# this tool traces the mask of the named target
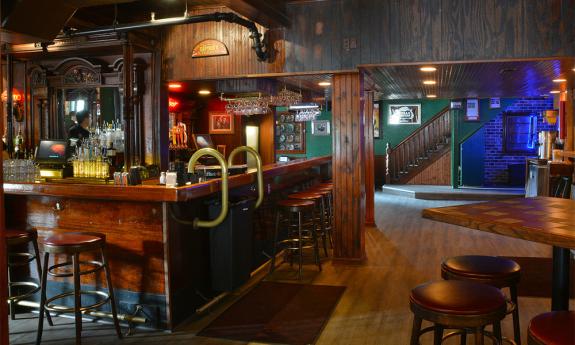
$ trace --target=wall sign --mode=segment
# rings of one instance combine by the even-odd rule
[[[421,104],[389,104],[388,120],[388,124],[392,125],[405,124],[421,124]]]
[[[208,57],[217,56],[229,55],[229,51],[223,42],[213,39],[206,39],[196,44],[193,49],[192,54],[192,58]]]
[[[489,105],[490,109],[499,109],[501,107],[500,102],[500,98],[490,98],[490,102]]]
[[[467,99],[466,104],[466,109],[465,120],[468,121],[479,121],[479,106],[478,99]]]
[[[379,103],[374,103],[373,106],[373,124],[374,134],[374,138],[380,138],[380,132],[381,134],[380,127],[380,112]]]

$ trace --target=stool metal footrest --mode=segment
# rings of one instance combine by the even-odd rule
[[[48,268],[48,274],[54,277],[72,277],[74,273],[70,272],[59,273],[53,272],[57,269],[65,267],[72,267],[74,263],[70,262],[65,262],[59,264],[53,265]],[[79,264],[82,265],[90,265],[94,267],[94,268],[87,270],[79,272],[79,275],[84,275],[93,273],[97,272],[103,268],[103,263],[98,261],[80,261]]]
[[[24,299],[36,293],[40,290],[40,284],[33,282],[11,282],[8,284],[9,288],[22,287],[27,286],[25,287],[29,287],[33,288],[29,291],[19,295],[12,295],[7,298],[8,302],[13,301],[11,302],[16,302],[20,300]]]
[[[45,305],[46,310],[58,312],[67,313],[75,312],[75,308],[73,307],[68,308],[51,304],[50,303],[56,300],[75,295],[74,291],[70,291],[52,297],[46,300]],[[108,293],[101,291],[82,291],[82,290],[78,292],[82,295],[98,295],[104,298],[103,299],[91,305],[87,306],[80,307],[81,312],[92,310],[98,308],[102,306],[110,301],[110,296]]]

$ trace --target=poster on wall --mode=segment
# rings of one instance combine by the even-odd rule
[[[209,112],[209,134],[234,134],[234,120],[233,115],[229,114],[225,112]]]
[[[380,138],[380,112],[379,103],[374,103],[373,106],[373,125],[374,133],[373,137],[376,138]]]
[[[478,121],[480,120],[479,115],[479,106],[478,99],[467,99],[466,104],[465,122],[466,121]]]
[[[421,104],[390,104],[388,114],[388,125],[395,125],[408,124],[417,125],[421,124]]]

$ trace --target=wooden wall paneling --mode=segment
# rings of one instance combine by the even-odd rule
[[[421,11],[420,20],[422,26],[421,37],[421,52],[423,56],[427,51],[427,59],[437,61],[441,60],[442,46],[442,15],[441,8],[442,0],[422,0],[420,6],[425,9]]]
[[[375,155],[374,158],[374,169],[375,173],[374,176],[375,188],[381,188],[385,182],[386,168],[385,163],[386,165],[386,156],[384,155]]]
[[[7,279],[7,255],[0,255],[0,301],[3,301],[0,304],[0,345],[9,345],[8,312],[7,303],[3,302],[8,299],[8,293],[7,288],[8,284]],[[0,248],[6,248],[5,237],[5,206],[3,188],[3,182],[4,178],[2,172],[1,174],[3,161],[0,159]],[[3,81],[3,73],[4,69],[0,67],[0,90],[4,90]],[[2,61],[4,44],[2,43],[0,38],[0,61]],[[3,119],[0,123],[0,136],[2,136],[4,132],[4,123]],[[0,114],[5,112],[3,110],[4,108],[3,102],[0,98]]]
[[[360,46],[362,33],[360,28],[360,24],[364,18],[358,20],[357,16],[362,13],[358,10],[361,2],[357,0],[343,0],[341,8],[341,19],[333,18],[330,20],[336,20],[339,28],[342,32],[343,36],[341,40],[342,44],[341,54],[342,60],[339,69],[349,69],[353,68],[361,63],[360,58]],[[347,43],[343,43],[345,39]]]
[[[262,163],[265,165],[268,164],[275,163],[275,153],[274,138],[275,128],[274,113],[270,111],[270,113],[263,115],[261,119],[260,126],[259,152],[262,159]]]
[[[373,110],[374,95],[374,91],[367,91],[362,94],[364,94],[363,120],[364,134],[365,165],[364,163],[365,171],[365,224],[371,226],[375,226],[375,212],[374,197],[375,189],[374,146]]]
[[[573,103],[573,90],[568,90],[565,96],[565,127],[566,131],[565,150],[569,151],[573,151],[575,147],[575,139],[574,128],[575,124]]]
[[[365,173],[363,163],[365,153],[364,148],[364,130],[361,113],[362,113],[360,76],[357,72],[346,74],[335,75],[333,79],[333,114],[334,130],[333,143],[334,147],[333,164],[333,171],[335,207],[335,221],[336,225],[335,234],[334,257],[336,261],[353,262],[362,262],[365,258],[365,246],[364,242],[365,200],[364,181]]]
[[[462,60],[464,53],[464,39],[463,30],[461,30],[465,23],[463,14],[465,1],[451,1],[448,12],[442,9],[441,28],[441,43],[440,60]]]
[[[420,185],[450,185],[451,181],[451,153],[448,151],[436,161],[419,173],[405,184]]]

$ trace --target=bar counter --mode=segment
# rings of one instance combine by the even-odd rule
[[[193,229],[190,223],[196,218],[204,220],[215,218],[207,216],[212,208],[217,207],[220,197],[220,179],[179,187],[168,187],[157,185],[128,186],[42,183],[4,183],[7,228],[36,228],[40,237],[59,232],[78,231],[92,231],[105,234],[113,280],[120,313],[131,314],[140,305],[151,320],[148,326],[165,329],[171,329],[184,320],[194,315],[196,309],[221,292],[212,290],[210,264],[210,229]],[[263,204],[254,212],[253,221],[252,252],[244,254],[252,256],[252,271],[266,262],[272,241],[273,218],[275,201],[306,181],[328,179],[331,173],[331,156],[327,156],[268,165],[263,168],[265,195]],[[256,173],[252,171],[245,174],[230,176],[229,189],[231,201],[256,195]],[[69,289],[71,281],[49,281],[48,290],[49,296]],[[101,285],[104,279],[83,277],[82,284],[96,286]]]

